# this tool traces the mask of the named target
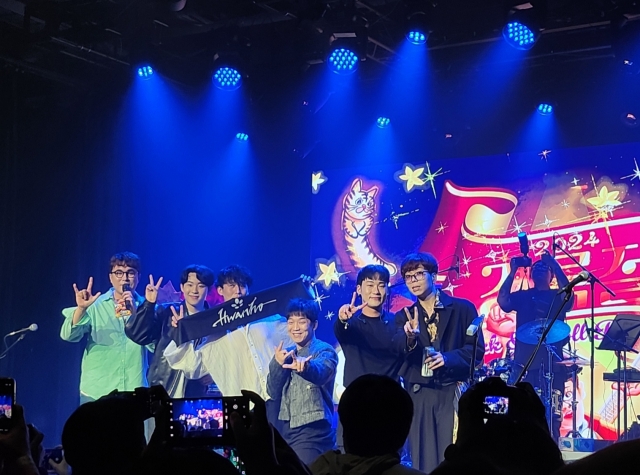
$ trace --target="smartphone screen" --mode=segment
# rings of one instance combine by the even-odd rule
[[[170,442],[175,446],[198,446],[221,447],[235,447],[233,432],[230,427],[228,415],[234,412],[239,413],[244,420],[248,422],[249,408],[249,398],[242,397],[216,397],[189,399],[174,399],[169,402],[169,428]]]
[[[486,396],[484,400],[484,410],[485,414],[496,415],[504,415],[508,414],[509,406],[509,398],[502,396]]]
[[[202,438],[217,439],[222,437],[224,429],[224,420],[223,403],[222,398],[203,398],[201,399],[178,399],[172,401],[171,419],[172,433],[182,438],[186,439],[193,438]]]
[[[9,431],[12,426],[12,421],[13,407],[15,403],[15,381],[11,378],[0,378],[0,433],[5,433]]]

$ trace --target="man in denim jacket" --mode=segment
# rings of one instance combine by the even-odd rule
[[[279,403],[279,420],[283,422],[283,437],[304,463],[308,464],[314,461],[318,456],[334,447],[335,443],[335,432],[332,427],[333,409],[332,394],[338,361],[337,354],[332,346],[315,338],[315,330],[318,324],[318,309],[316,303],[310,300],[294,299],[289,303],[286,312],[288,333],[296,346],[284,349],[282,341],[275,351],[275,355],[270,363],[267,381],[267,390],[270,397]]]

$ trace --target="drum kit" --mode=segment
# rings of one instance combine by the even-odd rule
[[[564,350],[562,356],[558,355],[555,348],[550,346],[567,338],[570,333],[570,327],[565,322],[555,321],[548,333],[544,343],[547,350],[548,360],[548,366],[541,373],[541,380],[536,388],[547,409],[548,418],[561,417],[562,411],[563,396],[561,392],[552,388],[553,374],[548,368],[557,367],[565,367],[571,373],[574,387],[577,387],[577,375],[581,368],[589,365],[589,360],[578,356],[575,352]],[[477,368],[474,374],[474,382],[478,382],[490,377],[498,377],[510,385],[515,384],[521,377],[523,365],[514,360],[508,350],[507,355],[502,358],[492,360],[489,364]],[[525,324],[518,328],[515,338],[520,342],[531,345],[537,345],[546,327],[546,320],[540,319]],[[572,405],[574,415],[576,408],[576,391],[573,391]],[[580,437],[574,428],[575,433],[571,433],[568,437]]]

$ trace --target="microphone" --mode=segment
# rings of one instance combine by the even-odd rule
[[[123,285],[123,292],[131,291],[131,287],[129,283],[125,282]]]
[[[34,323],[27,327],[16,331],[10,332],[12,333],[7,334],[7,338],[9,336],[13,336],[18,334],[31,331],[32,332],[37,331],[38,329],[38,325]]]
[[[521,253],[525,256],[527,256],[529,252],[529,244],[526,232],[519,232],[517,236],[520,245],[520,249]]]
[[[474,336],[477,332],[481,325],[485,317],[485,314],[482,314],[475,318],[469,326],[466,331],[466,335],[469,336]]]
[[[570,293],[576,285],[589,279],[589,273],[586,271],[582,271],[568,284],[558,292],[558,295],[567,292],[565,293]]]

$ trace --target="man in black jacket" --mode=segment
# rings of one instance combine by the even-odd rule
[[[401,273],[409,290],[417,299],[417,303],[396,313],[396,334],[393,341],[398,351],[405,352],[405,361],[400,371],[407,391],[414,402],[414,416],[409,438],[413,467],[428,474],[443,461],[445,448],[453,442],[454,420],[454,406],[456,395],[457,383],[467,381],[473,356],[474,337],[466,335],[466,330],[477,316],[477,312],[472,302],[449,296],[435,287],[435,280],[438,270],[438,263],[433,255],[426,253],[415,253],[407,256],[401,266]],[[481,330],[474,362],[480,362],[484,353],[484,343]]]
[[[172,320],[183,316],[188,317],[209,307],[205,299],[214,283],[214,274],[208,267],[199,265],[191,265],[183,270],[180,279],[180,288],[185,299],[181,302],[156,305],[158,291],[162,278],[155,283],[152,275],[145,291],[145,300],[134,315],[127,321],[125,328],[126,335],[133,341],[141,345],[155,344],[155,351],[149,366],[148,377],[150,385],[162,385],[171,398],[194,397],[203,397],[206,393],[207,385],[212,382],[210,377],[205,377],[199,380],[188,380],[182,371],[172,369],[168,364],[163,354],[166,347],[172,340],[171,334]]]

